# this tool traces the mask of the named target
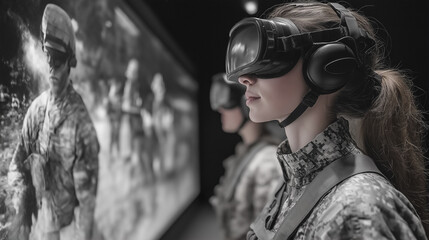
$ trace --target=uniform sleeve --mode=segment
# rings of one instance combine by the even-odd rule
[[[281,170],[276,158],[275,146],[267,146],[257,153],[254,158],[245,171],[240,182],[241,186],[237,186],[236,193],[238,200],[242,200],[237,205],[237,211],[241,213],[242,218],[237,218],[237,222],[241,220],[240,224],[237,223],[237,228],[240,227],[243,234],[239,239],[245,239],[251,223],[255,220],[262,210],[271,195],[272,196],[277,185],[278,185],[281,178]]]
[[[29,173],[24,166],[25,165],[25,161],[29,155],[29,151],[28,142],[26,139],[28,139],[28,127],[24,126],[21,133],[13,156],[9,166],[8,177],[8,183],[14,190],[18,189],[26,184],[25,177],[25,173]],[[26,121],[24,121],[24,125],[26,125]]]
[[[75,186],[76,195],[79,203],[79,210],[76,219],[76,223],[79,230],[79,234],[83,234],[77,238],[79,239],[86,240],[91,239],[92,228],[93,228],[95,204],[98,176],[98,161],[99,145],[96,133],[91,121],[88,116],[88,120],[84,121],[78,128],[77,150],[76,148],[77,157],[73,169],[73,175]]]
[[[309,228],[314,228],[313,237],[317,236],[321,239],[412,239],[427,239],[423,227],[410,202],[406,199],[404,195],[385,182],[387,181],[380,176],[372,174],[360,174],[349,179],[346,183],[335,190],[331,196],[324,200],[319,208],[320,212]],[[375,179],[367,184],[363,183],[369,178]]]
[[[35,194],[32,187],[30,169],[26,160],[30,154],[30,143],[31,135],[35,130],[32,123],[31,108],[25,116],[21,133],[19,137],[16,149],[10,163],[7,177],[10,188],[10,193],[12,197],[13,201],[12,201],[15,212],[15,216],[12,222],[9,233],[11,238],[18,235],[28,236],[29,232],[29,228],[31,225],[31,216],[33,211],[35,211]]]
[[[415,235],[410,227],[411,225],[395,211],[388,207],[381,207],[368,203],[363,203],[358,206],[349,206],[340,211],[336,217],[330,223],[329,231],[324,234],[321,234],[322,238],[320,239],[370,239],[379,240],[387,239],[391,240],[398,239],[427,239],[423,235],[419,237]]]
[[[266,148],[262,151],[256,156],[257,158],[253,167],[254,171],[254,185],[252,197],[253,207],[253,216],[256,218],[260,213],[266,204],[269,198],[273,195],[275,190],[278,185],[282,180],[282,173],[281,168],[277,160],[276,155],[276,148],[273,146],[271,146]]]

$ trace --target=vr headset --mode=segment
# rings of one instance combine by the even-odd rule
[[[329,3],[341,20],[338,26],[326,30],[311,32],[301,32],[291,20],[283,18],[264,19],[254,18],[247,18],[240,21],[231,29],[226,58],[226,76],[229,82],[238,82],[239,77],[245,75],[252,75],[262,79],[279,77],[289,72],[296,64],[300,56],[304,57],[303,71],[305,80],[315,94],[327,94],[335,92],[345,85],[347,81],[357,76],[356,72],[362,64],[363,53],[374,45],[374,40],[368,37],[367,33],[358,27],[358,23],[351,13],[341,5],[337,3]]]
[[[249,109],[246,105],[246,100],[244,94],[245,90],[244,86],[227,82],[225,73],[217,73],[212,78],[212,83],[210,91],[210,102],[212,110],[217,111],[221,108],[226,109],[232,109],[238,107],[242,113],[243,119],[240,125],[237,130],[237,132],[242,128],[249,119]]]
[[[224,73],[217,73],[212,78],[212,82],[210,92],[210,102],[212,110],[218,110],[221,108],[228,109],[232,109],[236,107],[240,107],[241,102],[244,95],[244,91],[245,89],[241,86],[237,84],[231,84],[226,81],[226,77]]]

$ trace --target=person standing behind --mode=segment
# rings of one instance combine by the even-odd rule
[[[58,6],[53,4],[48,4],[44,10],[41,28],[43,49],[46,54],[49,65],[49,88],[34,100],[28,110],[24,119],[22,130],[16,150],[9,166],[8,181],[12,189],[12,195],[16,214],[9,229],[9,239],[51,240],[68,239],[76,239],[87,240],[91,239],[98,177],[98,162],[99,144],[93,123],[81,97],[75,90],[69,77],[70,71],[77,63],[75,52],[75,38],[70,18],[66,12]]]
[[[223,131],[229,133],[238,133],[243,141],[237,145],[235,154],[224,160],[225,174],[221,178],[219,184],[215,187],[214,196],[210,198],[210,202],[214,208],[222,230],[224,240],[244,239],[249,229],[250,225],[262,209],[266,202],[268,197],[274,190],[277,185],[281,182],[282,177],[281,169],[276,158],[276,147],[279,142],[276,138],[269,136],[264,128],[264,124],[255,123],[250,121],[248,117],[248,110],[244,103],[243,88],[237,84],[228,84],[225,80],[225,74],[221,73],[213,76],[212,84],[210,94],[210,98],[212,109],[217,111],[221,114],[222,126]]]

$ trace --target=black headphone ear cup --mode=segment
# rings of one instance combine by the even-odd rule
[[[304,77],[310,88],[319,94],[329,94],[335,92],[341,88],[350,80],[355,77],[358,64],[356,57],[351,48],[342,43],[331,43],[318,47],[311,48],[304,57],[303,70]]]

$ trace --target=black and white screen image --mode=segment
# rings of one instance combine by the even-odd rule
[[[138,239],[143,240],[159,239],[162,235],[197,196],[199,192],[197,82],[161,40],[127,3],[117,0],[71,1],[49,1],[63,8],[70,17],[75,35],[77,66],[71,69],[69,78],[74,89],[81,97],[93,124],[99,145],[97,186],[94,217],[93,239],[98,240]],[[22,1],[5,1],[1,9],[3,29],[7,34],[1,34],[8,52],[2,53],[0,77],[0,134],[0,239],[7,239],[7,231],[14,213],[14,205],[17,200],[9,193],[13,187],[10,183],[14,176],[9,170],[11,162],[20,140],[24,119],[33,101],[48,89],[49,68],[48,60],[41,43],[41,24],[43,11],[48,1],[26,0]],[[75,137],[64,133],[59,141]],[[73,114],[62,116],[60,111],[60,118],[74,118]],[[39,131],[30,127],[29,132]],[[89,147],[97,142],[86,143]]]

